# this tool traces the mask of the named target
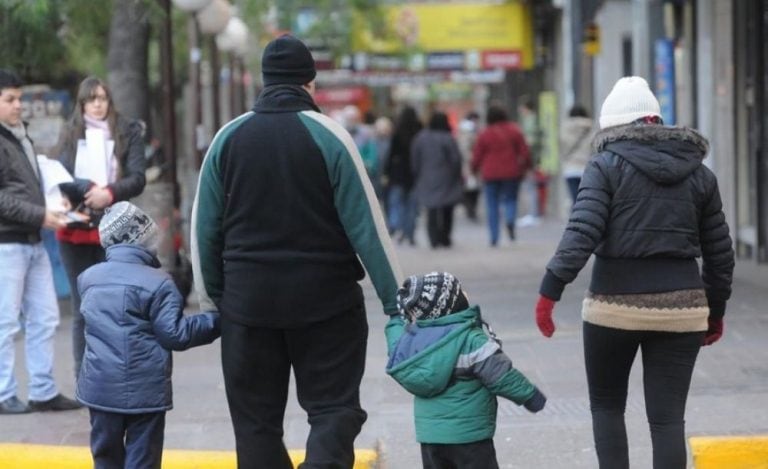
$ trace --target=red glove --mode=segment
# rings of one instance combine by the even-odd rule
[[[541,294],[535,308],[536,320],[537,325],[542,334],[546,337],[551,337],[555,331],[555,327],[552,319],[553,309],[556,302],[542,295]]]
[[[703,344],[705,346],[711,345],[717,341],[721,338],[724,330],[724,324],[722,319],[711,319],[711,318],[707,320],[709,325],[704,337]]]

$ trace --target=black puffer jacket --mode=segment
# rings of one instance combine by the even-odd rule
[[[21,144],[11,132],[4,127],[0,125],[0,243],[36,243],[41,240],[40,230],[45,218],[45,201],[40,182]]]
[[[722,316],[730,294],[734,259],[731,239],[724,215],[716,177],[702,162],[708,150],[708,142],[695,130],[651,125],[626,125],[605,129],[595,136],[593,147],[596,152],[585,171],[569,221],[555,255],[549,263],[540,293],[558,301],[566,284],[572,282],[593,252],[596,256],[590,290],[599,294],[653,293],[705,287],[712,317]],[[696,260],[702,256],[701,270]]]

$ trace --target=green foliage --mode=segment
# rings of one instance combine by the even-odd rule
[[[62,26],[61,1],[29,0],[0,0],[0,64],[4,67],[13,69],[28,82],[44,81],[53,71],[63,66],[64,47],[58,36]]]
[[[275,30],[295,30],[296,20],[302,11],[312,10],[314,21],[309,29],[301,32],[301,38],[314,46],[327,47],[337,56],[351,52],[350,35],[353,15],[358,15],[371,27],[384,35],[387,27],[383,8],[384,0],[244,0],[239,4],[244,19],[251,29],[261,33],[260,42],[268,41]],[[270,12],[277,15],[269,21]]]
[[[0,0],[0,45],[0,64],[17,71],[26,81],[54,83],[65,80],[69,75],[96,74],[103,75],[105,71],[105,62],[112,5],[112,0]]]
[[[64,0],[64,12],[66,21],[62,39],[67,49],[66,59],[71,71],[81,75],[95,75],[106,78],[106,61],[113,4],[113,0]]]

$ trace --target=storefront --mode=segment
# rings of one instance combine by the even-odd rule
[[[353,25],[352,40],[353,55],[349,61],[349,67],[356,80],[363,80],[371,86],[388,87],[391,93],[390,97],[394,106],[406,103],[416,106],[426,113],[436,107],[448,113],[455,121],[471,110],[483,112],[488,98],[499,95],[506,96],[508,75],[532,70],[534,66],[534,34],[529,6],[524,2],[487,2],[462,3],[416,3],[385,6],[385,23],[383,27],[368,23],[364,18],[357,18]],[[511,99],[504,99],[512,111],[515,105]]]
[[[762,263],[768,262],[768,185],[768,120],[765,116],[768,112],[768,22],[768,0],[748,1],[734,1],[734,24],[741,26],[734,28],[735,75],[736,157],[735,180],[736,200],[736,225],[734,229],[738,257]]]

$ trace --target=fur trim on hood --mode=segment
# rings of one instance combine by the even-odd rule
[[[594,152],[597,153],[603,150],[607,144],[618,141],[627,140],[632,140],[646,142],[657,142],[670,140],[674,140],[692,143],[701,150],[702,158],[709,152],[709,144],[706,138],[693,129],[685,127],[676,127],[656,125],[646,125],[628,124],[626,125],[609,127],[598,132],[593,139],[592,146]]]

